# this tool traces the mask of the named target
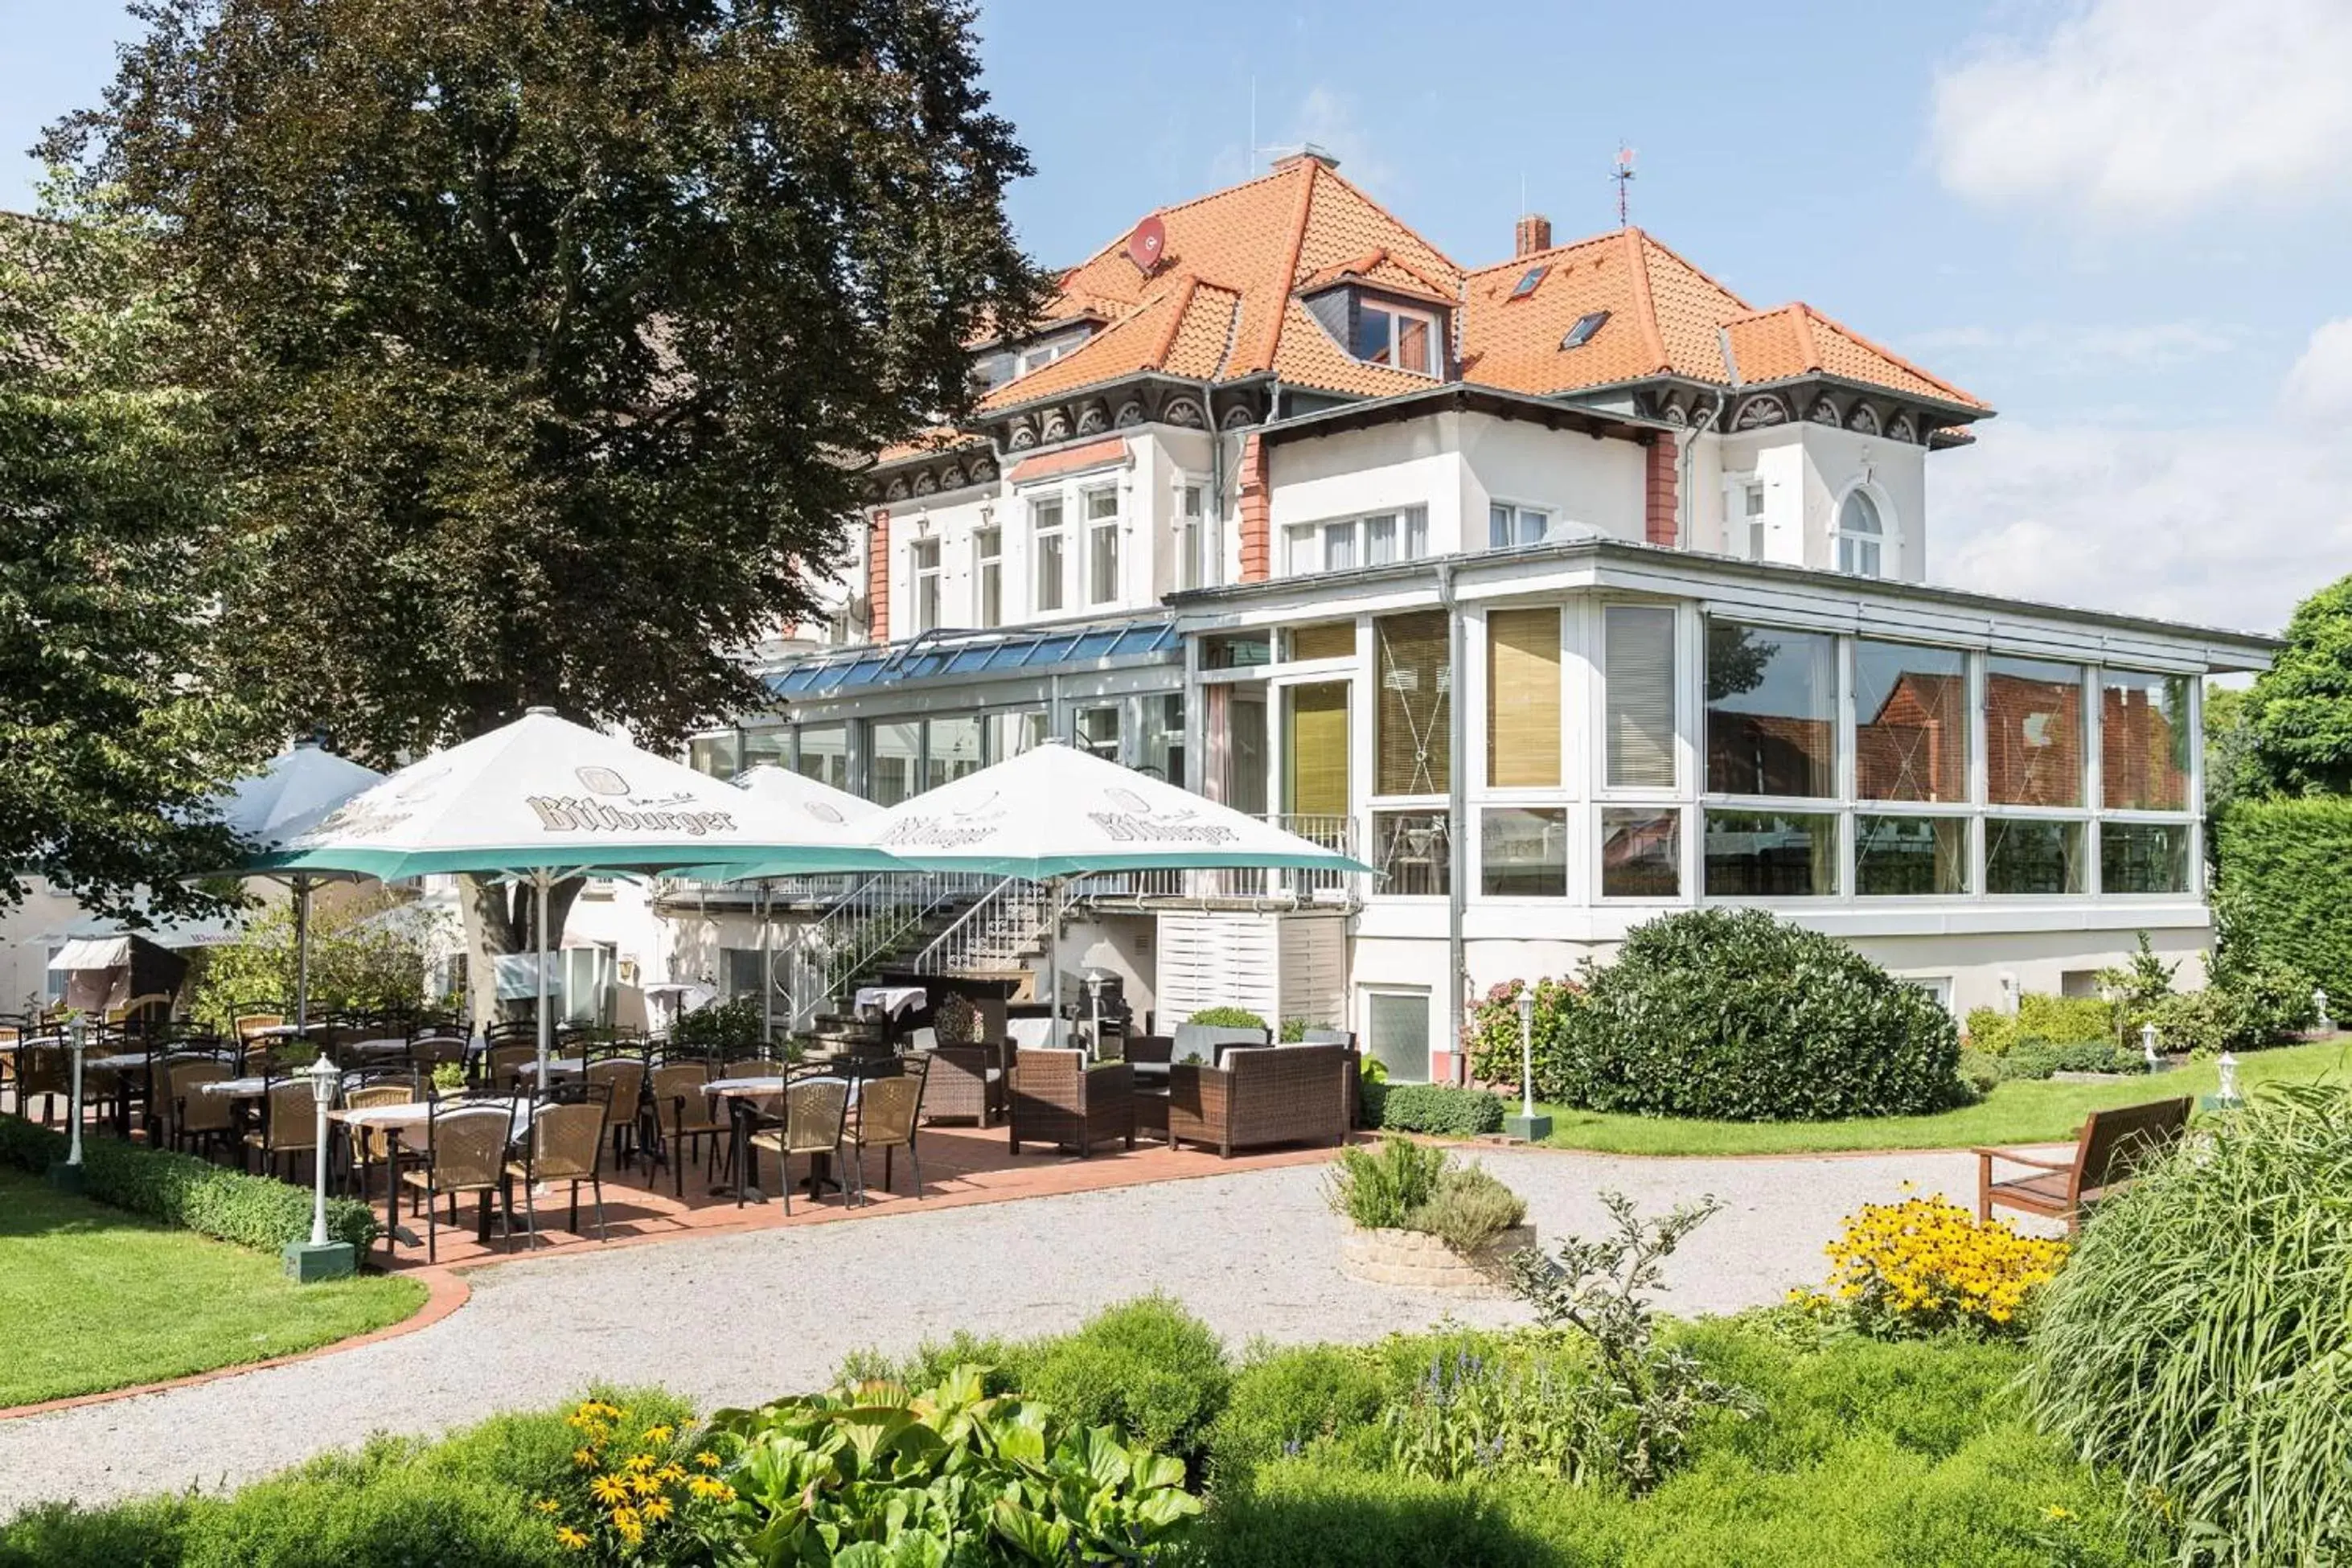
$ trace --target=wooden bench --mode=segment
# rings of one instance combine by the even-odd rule
[[[2083,1127],[2072,1160],[2057,1162],[2009,1150],[1976,1148],[1979,1166],[1979,1220],[1988,1221],[1996,1204],[2044,1216],[2063,1218],[2070,1231],[2078,1228],[2084,1208],[2128,1181],[2141,1164],[2177,1142],[2187,1128],[2192,1101],[2186,1097],[2092,1112]],[[1992,1178],[1995,1160],[2034,1168],[2038,1173],[1998,1182]]]

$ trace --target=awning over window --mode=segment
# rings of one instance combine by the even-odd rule
[[[47,965],[49,970],[66,972],[105,970],[126,964],[130,959],[130,939],[126,936],[74,939],[67,942]]]
[[[768,678],[769,689],[782,697],[822,696],[865,687],[882,687],[939,676],[1020,671],[1039,674],[1099,668],[1111,661],[1151,661],[1177,652],[1182,644],[1171,620],[1150,620],[1110,626],[925,640],[839,655],[812,657]]]

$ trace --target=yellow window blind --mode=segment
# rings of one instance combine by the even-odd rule
[[[1558,608],[1494,610],[1487,618],[1488,659],[1488,784],[1495,788],[1554,787],[1560,784],[1560,616]]]
[[[1379,681],[1376,736],[1377,762],[1375,793],[1383,796],[1444,795],[1450,789],[1451,768],[1450,732],[1452,689],[1448,612],[1440,610],[1382,617],[1374,622]]]
[[[1349,812],[1349,685],[1342,681],[1290,687],[1284,690],[1286,809],[1293,814],[1344,816]]]
[[[1353,622],[1338,622],[1295,628],[1288,633],[1288,658],[1296,661],[1353,657],[1356,650],[1356,627]]]

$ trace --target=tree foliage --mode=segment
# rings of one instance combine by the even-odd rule
[[[216,906],[221,900],[173,876],[230,864],[234,843],[205,822],[206,796],[260,753],[247,712],[227,698],[212,668],[210,605],[230,560],[213,422],[205,398],[175,381],[171,364],[181,338],[170,301],[142,280],[152,236],[135,224],[60,207],[41,220],[0,219],[0,910],[19,901],[37,875],[106,913],[185,912]]]
[[[289,719],[322,725],[374,761],[482,732],[538,702],[663,743],[759,696],[736,657],[776,626],[812,614],[811,569],[831,565],[859,494],[861,457],[970,405],[966,342],[989,321],[1027,319],[1039,284],[1008,232],[1001,196],[1027,162],[980,89],[969,7],[949,0],[148,0],[102,106],[64,121],[47,145],[79,169],[84,190],[160,221],[162,271],[210,317],[192,363],[238,436],[259,527],[256,565],[227,595],[251,675]]]
[[[2286,629],[2284,648],[2256,681],[2242,704],[2243,722],[2250,732],[2240,784],[2241,792],[2295,795],[2352,794],[2352,575],[2313,594],[2298,606]]]

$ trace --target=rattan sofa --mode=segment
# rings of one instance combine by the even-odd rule
[[[1214,1145],[1221,1155],[1229,1156],[1236,1150],[1289,1142],[1344,1143],[1351,1128],[1351,1083],[1358,1069],[1354,1053],[1339,1044],[1235,1048],[1225,1053],[1222,1068],[1181,1062],[1171,1069],[1168,1117],[1169,1142]]]

